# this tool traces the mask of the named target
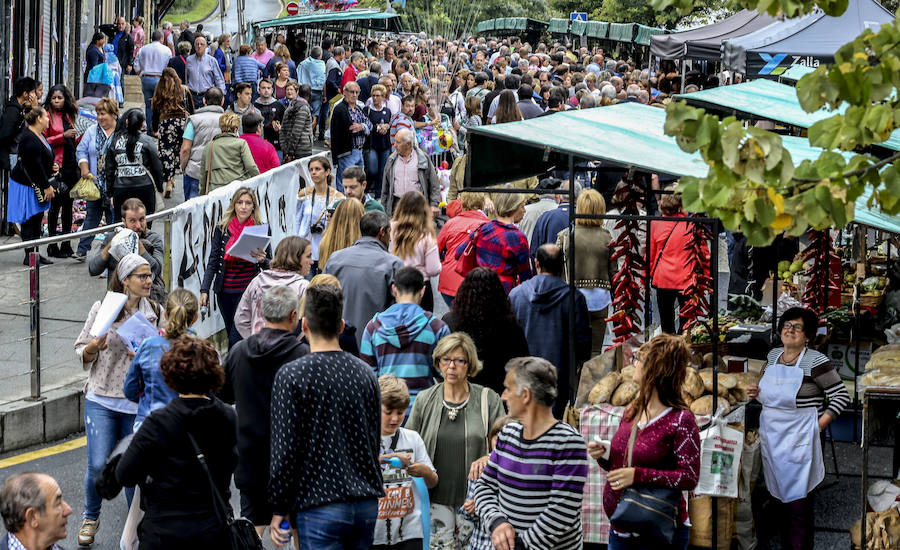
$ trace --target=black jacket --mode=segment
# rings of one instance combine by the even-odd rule
[[[134,43],[133,39],[130,33],[125,31],[119,41],[117,58],[123,71],[133,63]],[[109,24],[104,24],[99,27],[100,31],[107,35],[109,44],[112,44],[118,31],[115,25]]]
[[[186,59],[180,55],[176,55],[169,59],[167,66],[174,69],[183,83],[186,81]]]
[[[225,528],[214,511],[209,481],[200,464],[187,435],[191,433],[203,453],[217,488],[227,503],[230,498],[230,479],[237,463],[236,439],[237,419],[233,409],[216,398],[211,399],[178,397],[163,408],[152,412],[140,427],[116,468],[116,478],[124,487],[141,486],[141,508],[146,512],[138,528],[142,548],[186,548],[186,541],[194,541],[196,548],[213,548],[209,544],[219,540]]]
[[[11,170],[10,178],[24,185],[36,185],[45,190],[49,185],[48,180],[53,174],[54,154],[35,133],[27,129],[22,131],[18,147],[19,160],[16,166]]]
[[[484,327],[480,330],[469,329],[469,334],[473,338],[479,358],[483,365],[482,370],[471,379],[472,382],[492,389],[499,394],[504,391],[505,367],[510,358],[530,356],[528,345],[523,329],[514,315],[510,315],[488,327]],[[441,319],[446,323],[450,330],[455,332],[466,329],[453,312],[449,312]]]
[[[335,161],[339,158],[353,149],[352,142],[352,132],[348,129],[352,123],[348,106],[346,102],[340,101],[334,108],[331,117],[330,135],[332,156]]]
[[[225,251],[230,234],[227,228],[223,229],[220,224],[215,226],[211,242],[211,250],[206,268],[204,272],[201,288],[201,293],[209,294],[211,287],[214,293],[220,293],[224,287]],[[265,262],[257,264],[257,276],[260,271],[268,268],[271,255],[271,247],[267,247],[266,252],[267,258]]]
[[[16,98],[13,97],[8,99],[1,118],[0,119],[0,168],[8,171],[12,168],[9,164],[9,154],[16,153],[20,134],[25,127],[24,111]]]
[[[269,480],[270,422],[272,388],[275,376],[282,365],[309,353],[309,347],[301,343],[294,334],[284,330],[265,328],[236,344],[229,352],[225,361],[226,380],[219,397],[225,402],[235,404],[238,415],[238,464],[235,474],[235,486],[242,491],[258,491],[266,486]]]

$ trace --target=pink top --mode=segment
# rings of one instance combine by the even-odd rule
[[[401,258],[406,266],[413,267],[419,270],[427,280],[437,275],[441,272],[441,263],[436,240],[430,235],[423,235],[421,239],[414,245],[413,256],[405,258]],[[396,247],[393,237],[389,249],[392,254],[396,254]],[[391,234],[393,235],[396,224],[396,222],[391,221]]]
[[[632,464],[635,469],[633,486],[659,486],[685,490],[691,490],[695,488],[699,479],[700,459],[700,446],[699,431],[693,414],[687,410],[672,409],[637,432],[632,455]],[[623,419],[611,442],[610,460],[598,460],[601,467],[607,471],[627,467],[627,448],[633,423]],[[621,491],[615,490],[607,483],[603,491],[603,507],[607,517],[612,517],[621,496]],[[688,518],[686,503],[683,498],[679,510],[683,524]]]
[[[260,63],[265,66],[275,55],[272,50],[267,49],[260,55],[256,49],[251,53],[251,57],[258,61]]]
[[[141,47],[145,45],[146,35],[145,37],[145,32],[142,27],[138,26],[134,26],[132,32],[132,38],[134,42],[134,50],[133,55],[136,57]]]
[[[418,179],[418,156],[414,151],[409,155],[409,160],[405,160],[402,156],[398,154],[394,167],[393,178],[393,195],[397,197],[402,197],[406,192],[413,191],[422,191]]]
[[[256,134],[243,134],[239,137],[247,142],[256,165],[261,174],[281,165],[276,151],[273,145],[258,135]]]

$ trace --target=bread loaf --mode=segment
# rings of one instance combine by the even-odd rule
[[[611,372],[598,381],[590,393],[588,399],[591,404],[608,403],[619,384],[621,379],[621,374],[617,372]]]
[[[690,409],[696,415],[707,415],[712,414],[713,399],[713,395],[704,395],[692,403]],[[718,397],[718,406],[717,410],[726,410],[730,408],[728,400],[722,397]]]
[[[611,404],[615,406],[625,406],[631,403],[637,395],[639,390],[638,384],[632,380],[624,380],[616,389],[611,398]]]

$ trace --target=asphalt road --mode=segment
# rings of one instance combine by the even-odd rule
[[[245,2],[244,17],[245,22],[262,21],[275,18],[281,13],[283,6],[279,0],[242,0]],[[219,0],[226,2],[226,11],[224,19],[224,31],[233,34],[239,32],[237,13],[238,4],[239,0]],[[214,37],[222,34],[223,27],[219,7],[212,16],[203,21],[204,31],[210,32]]]

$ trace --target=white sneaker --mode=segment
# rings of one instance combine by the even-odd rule
[[[81,546],[93,545],[96,532],[99,530],[99,519],[96,520],[84,519],[78,534],[78,544]]]

